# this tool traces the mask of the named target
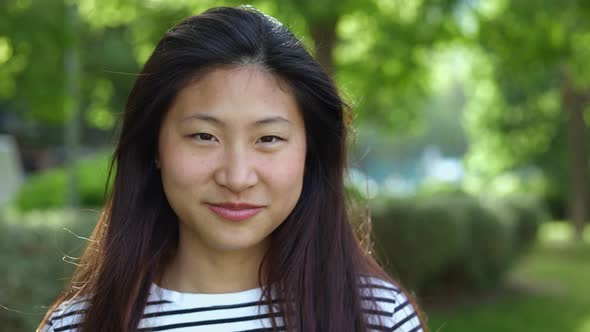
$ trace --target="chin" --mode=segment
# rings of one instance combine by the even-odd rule
[[[255,250],[261,246],[264,241],[252,239],[252,240],[242,238],[237,241],[234,239],[219,239],[215,242],[209,241],[209,247],[215,250],[222,251],[242,251]]]
[[[247,246],[249,245],[240,246],[233,244],[230,244],[226,245],[219,245],[214,248],[216,251],[221,252],[225,252],[229,253],[232,252],[237,253],[239,252],[252,250],[256,247],[254,246]]]

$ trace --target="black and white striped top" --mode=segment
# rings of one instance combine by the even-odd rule
[[[234,293],[214,294],[182,293],[160,287],[153,283],[151,286],[147,304],[144,310],[144,314],[139,325],[139,331],[199,332],[203,331],[212,332],[239,331],[243,332],[264,331],[272,331],[271,324],[266,305],[260,301],[263,289],[259,288]],[[369,283],[360,284],[363,294],[365,312],[368,316],[370,329],[374,331],[423,332],[423,329],[412,305],[402,291],[393,285],[379,279],[371,278]],[[82,300],[71,300],[62,304],[52,315],[48,323],[39,332],[46,332],[77,331],[78,323],[83,316],[84,310],[87,302]],[[377,308],[369,306],[368,298],[374,298],[377,302]],[[279,326],[283,326],[283,322],[280,318],[276,320]]]

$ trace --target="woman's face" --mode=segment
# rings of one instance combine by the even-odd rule
[[[159,158],[163,186],[168,202],[179,218],[180,232],[190,232],[189,238],[197,245],[210,250],[241,250],[263,245],[271,232],[281,224],[293,209],[301,195],[306,151],[305,127],[293,95],[282,87],[274,76],[253,66],[214,70],[198,81],[185,87],[177,96],[163,121],[159,136]]]

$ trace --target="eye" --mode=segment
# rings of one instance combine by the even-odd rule
[[[268,135],[260,138],[258,141],[262,143],[274,143],[285,140],[280,137],[272,135]]]
[[[213,135],[206,133],[198,133],[190,135],[193,138],[202,141],[218,141]]]

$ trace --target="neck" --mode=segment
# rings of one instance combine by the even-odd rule
[[[162,287],[180,292],[195,293],[226,293],[237,292],[254,288],[260,287],[259,272],[263,257],[268,247],[268,240],[254,247],[237,250],[217,250],[203,246],[201,241],[196,241],[188,236],[186,232],[180,231],[179,243],[175,254],[171,261],[165,266],[159,283]],[[264,276],[264,269],[261,274]]]

